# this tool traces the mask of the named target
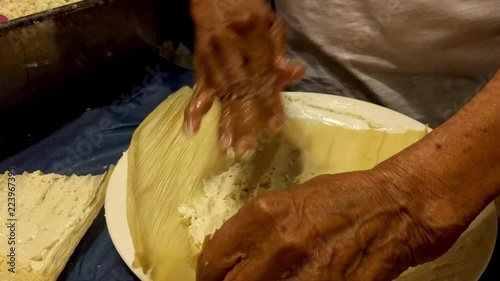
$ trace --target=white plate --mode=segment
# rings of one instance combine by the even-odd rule
[[[376,127],[386,131],[395,132],[403,132],[409,129],[418,130],[423,130],[426,126],[421,123],[401,114],[383,107],[357,100],[330,95],[312,93],[286,92],[285,97],[290,101],[285,104],[289,116],[295,118],[304,118],[312,120],[321,120],[325,122],[358,129],[370,128]],[[497,218],[495,208],[492,203],[480,214],[456,244],[461,254],[471,258],[465,261],[465,266],[459,265],[459,269],[469,268],[467,272],[452,273],[445,276],[443,274],[457,263],[448,261],[446,255],[440,258],[438,263],[425,264],[426,274],[418,276],[418,280],[430,280],[438,275],[443,277],[431,280],[476,281],[482,275],[492,255],[495,244],[497,229]],[[112,240],[119,254],[132,271],[143,281],[151,281],[144,273],[140,270],[131,267],[134,258],[134,248],[128,226],[126,214],[127,158],[126,151],[117,164],[109,182],[105,202],[105,213],[108,229]]]

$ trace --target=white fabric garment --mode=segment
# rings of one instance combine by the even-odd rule
[[[326,93],[358,98],[381,104],[413,117],[434,127],[448,119],[477,93],[500,67],[500,0],[288,0],[276,0],[276,9],[288,28],[290,55],[305,62],[308,68],[304,79],[290,89]]]

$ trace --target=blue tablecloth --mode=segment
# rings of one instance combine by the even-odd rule
[[[75,174],[81,175],[88,174],[100,174],[107,170],[109,165],[116,164],[123,152],[128,148],[132,134],[141,121],[170,94],[177,91],[181,86],[193,86],[193,72],[186,72],[180,75],[161,74],[156,77],[137,94],[115,105],[88,111],[78,118],[39,143],[20,153],[0,163],[0,170],[5,170],[10,166],[14,166],[17,172],[32,172],[38,170],[47,173],[55,172],[66,175]],[[129,281],[138,280],[121,259],[113,245],[106,227],[103,210],[99,215],[79,245],[64,271],[58,279],[62,281]]]

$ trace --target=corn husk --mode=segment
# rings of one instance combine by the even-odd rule
[[[215,103],[204,118],[202,126],[197,134],[191,137],[186,137],[183,132],[183,112],[191,96],[192,92],[190,88],[184,87],[164,101],[144,120],[134,133],[128,153],[128,171],[127,212],[129,226],[136,253],[133,267],[142,268],[144,273],[149,272],[152,280],[194,280],[194,272],[192,268],[194,259],[192,245],[177,209],[178,205],[187,203],[202,195],[203,179],[225,167],[226,160],[221,158],[217,148],[217,131],[220,107],[220,103]]]
[[[371,169],[379,163],[389,158],[417,141],[427,134],[426,130],[419,131],[409,130],[403,133],[389,133],[385,131],[372,129],[366,130],[359,130],[351,129],[341,126],[335,126],[317,122],[313,123],[302,120],[290,120],[284,130],[284,141],[288,144],[301,151],[302,157],[302,173],[297,177],[296,182],[300,183],[305,181],[316,175],[329,174]]]
[[[180,205],[190,205],[204,198],[204,181],[228,168],[233,163],[221,157],[218,151],[217,140],[220,105],[217,101],[203,120],[200,131],[194,137],[186,137],[183,133],[183,112],[191,97],[192,89],[185,87],[169,97],[150,114],[134,133],[128,154],[127,216],[135,251],[133,267],[140,268],[151,277],[153,281],[195,281],[194,261],[199,249],[193,245],[187,226],[183,222],[178,210]],[[255,177],[259,177],[267,173],[280,146],[280,142],[292,147],[291,151],[300,151],[301,165],[294,182],[301,182],[321,173],[337,173],[371,168],[424,136],[426,132],[409,131],[405,133],[397,134],[374,130],[357,130],[301,120],[292,120],[287,123],[277,145],[275,141],[265,144],[267,153],[258,153],[254,159],[245,165],[255,165]]]

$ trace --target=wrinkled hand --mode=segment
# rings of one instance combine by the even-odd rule
[[[283,107],[280,95],[286,83],[300,79],[305,71],[303,66],[290,62],[285,56],[285,36],[282,24],[269,6],[262,0],[191,0],[191,12],[195,27],[195,62],[196,82],[195,93],[185,112],[185,129],[188,134],[197,133],[203,116],[210,109],[216,97],[222,102],[222,111],[219,129],[220,148],[223,153],[232,153],[239,155],[253,151],[257,145],[260,131],[265,129],[267,133],[277,133],[283,125],[284,117]]]
[[[252,200],[222,226],[211,238],[206,240],[198,262],[197,281],[260,281],[279,280],[332,281],[347,280],[352,281],[393,280],[410,267],[430,261],[444,254],[454,243],[467,226],[459,218],[453,219],[454,209],[446,206],[432,203],[430,194],[421,191],[409,191],[405,187],[414,186],[416,190],[424,189],[418,184],[395,180],[393,172],[372,170],[370,171],[321,176],[286,191],[264,193]],[[440,217],[435,214],[444,214],[447,218]]]

